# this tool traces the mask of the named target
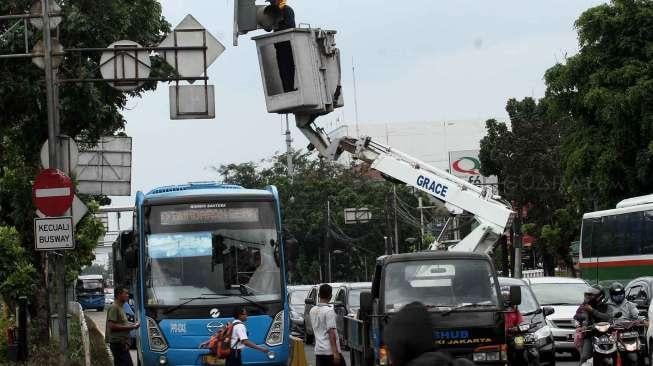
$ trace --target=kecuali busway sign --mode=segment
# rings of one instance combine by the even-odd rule
[[[57,250],[74,249],[74,227],[72,217],[34,218],[35,236],[35,250]]]

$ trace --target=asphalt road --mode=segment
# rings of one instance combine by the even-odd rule
[[[99,312],[92,310],[87,310],[86,313],[97,325],[101,332],[104,332],[106,321],[106,312]],[[562,354],[558,359],[556,365],[559,366],[574,366],[578,365],[578,361],[571,359],[568,355]],[[315,366],[315,358],[313,352],[313,347],[305,344],[305,351],[307,364],[310,366]],[[136,363],[136,351],[133,350],[130,352],[135,365]],[[344,356],[346,361],[349,366],[349,353],[344,351]]]

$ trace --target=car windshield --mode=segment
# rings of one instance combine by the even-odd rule
[[[85,279],[87,280],[78,280],[78,284],[77,287],[78,291],[90,292],[100,291],[104,292],[103,288],[103,285],[102,280],[96,279],[98,280],[91,280]]]
[[[350,290],[348,300],[350,308],[355,309],[361,308],[360,307],[360,294],[365,291],[370,291],[370,289],[368,288],[359,288],[357,289],[352,289]]]
[[[589,286],[583,283],[535,283],[530,286],[541,306],[556,305],[580,305],[584,299],[584,292],[588,290]]]
[[[521,304],[517,306],[521,314],[531,314],[539,309],[538,303],[533,293],[527,285],[519,285],[521,294]],[[510,285],[500,283],[502,288],[502,292],[508,292]]]
[[[309,291],[307,290],[294,290],[291,292],[290,299],[290,304],[293,305],[304,305],[305,298]]]
[[[252,301],[270,301],[280,299],[281,275],[275,215],[272,202],[228,202],[221,203],[187,204],[151,207],[148,224],[150,233],[146,237],[146,293],[148,305],[178,305],[192,299],[191,305],[201,305],[221,303],[241,303],[243,294]]]
[[[384,298],[385,308],[389,310],[398,310],[405,305],[414,301],[419,301],[430,307],[452,307],[469,304],[466,309],[472,310],[477,306],[498,306],[498,298],[492,270],[489,263],[483,260],[449,259],[426,260],[388,263],[384,278]]]

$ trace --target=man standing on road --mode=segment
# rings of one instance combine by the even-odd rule
[[[335,312],[332,307],[328,304],[332,296],[332,287],[327,284],[322,284],[319,288],[318,294],[319,296],[319,303],[310,310],[310,317],[315,339],[315,344],[314,351],[316,359],[316,366],[323,366],[344,365],[344,361],[341,353],[336,324],[336,317]]]
[[[139,328],[139,323],[130,323],[122,306],[129,300],[129,295],[128,290],[122,287],[118,287],[115,291],[115,301],[109,308],[107,312],[105,336],[105,341],[109,343],[111,352],[114,360],[114,366],[133,366],[129,350],[130,340],[129,331]]]

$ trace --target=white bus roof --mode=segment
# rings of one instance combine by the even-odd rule
[[[80,275],[79,277],[78,275],[78,280],[103,280],[103,276],[101,275]]]
[[[653,203],[645,204],[620,208],[613,209],[586,213],[583,215],[583,219],[597,218],[607,216],[617,215],[629,213],[633,212],[648,211],[653,210]]]
[[[653,194],[649,194],[651,195],[648,195],[636,197],[625,199],[619,202],[616,206],[616,208],[623,208],[635,206],[648,204],[652,204],[653,202]]]

